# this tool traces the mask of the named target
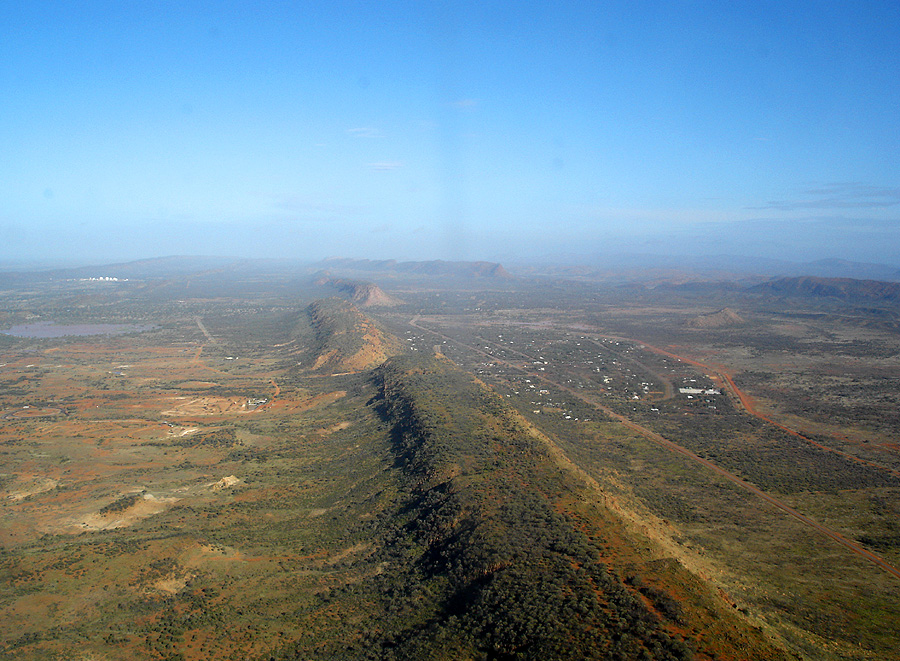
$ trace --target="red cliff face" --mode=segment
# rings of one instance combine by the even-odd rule
[[[350,295],[351,301],[361,307],[373,307],[378,306],[385,307],[398,305],[404,303],[400,299],[390,296],[374,283],[363,281],[338,278],[333,278],[326,274],[314,281],[317,286],[330,286]]]

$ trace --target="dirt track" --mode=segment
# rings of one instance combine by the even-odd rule
[[[757,409],[752,398],[740,389],[734,382],[729,372],[722,365],[708,365],[682,355],[676,354],[636,339],[608,336],[611,339],[617,339],[639,344],[651,351],[658,354],[677,359],[700,369],[705,373],[713,376],[715,380],[730,397],[734,403],[748,414],[757,418],[822,450],[836,454],[855,462],[890,473],[895,476],[900,477],[900,472],[831,447],[822,444],[774,420]]]
[[[636,359],[623,353],[614,350],[610,347],[591,339],[592,343],[600,349],[613,354],[622,359],[630,362],[636,365],[659,381],[663,386],[664,390],[661,397],[656,401],[665,401],[673,398],[675,394],[673,385],[670,379],[663,374],[652,369]]]

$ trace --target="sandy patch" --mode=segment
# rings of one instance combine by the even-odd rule
[[[169,430],[168,436],[182,437],[192,435],[198,432],[200,428],[194,427],[174,427]]]
[[[19,501],[31,496],[49,491],[55,488],[59,483],[59,481],[51,478],[42,477],[30,478],[20,478],[17,481],[16,489],[8,492],[6,496],[7,500]]]
[[[199,416],[247,413],[247,399],[243,398],[198,397],[176,405],[171,409],[162,411],[161,414],[165,416]]]
[[[156,582],[151,586],[155,590],[167,594],[172,595],[176,594],[185,588],[192,575],[186,573],[180,576],[171,576]]]
[[[180,499],[176,498],[158,498],[150,494],[144,494],[131,505],[120,511],[101,513],[97,511],[71,521],[67,527],[90,531],[106,530],[130,526],[139,521],[164,511]]]

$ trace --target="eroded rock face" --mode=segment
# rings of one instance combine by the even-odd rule
[[[313,370],[329,370],[333,372],[347,372],[363,370],[378,366],[394,353],[396,342],[377,327],[373,321],[365,316],[351,303],[338,299],[328,299],[311,304],[307,310],[312,325],[315,331],[319,347],[313,366]]]
[[[233,475],[229,475],[212,484],[211,488],[215,491],[227,489],[241,482],[240,479]]]
[[[403,304],[401,300],[387,294],[378,286],[372,282],[331,277],[326,274],[314,281],[316,285],[333,287],[343,292],[350,294],[351,300],[360,307],[389,307]]]

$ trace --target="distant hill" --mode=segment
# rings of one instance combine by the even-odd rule
[[[831,278],[849,278],[861,280],[882,280],[895,281],[900,280],[900,271],[895,267],[881,264],[863,263],[839,259],[823,259],[801,265],[802,269],[800,274]]]
[[[316,279],[315,284],[321,286],[329,286],[349,294],[353,303],[361,307],[387,307],[399,305],[403,303],[400,299],[390,296],[374,283],[365,281],[330,277],[330,274],[323,273]]]
[[[501,264],[495,262],[479,261],[445,261],[441,260],[398,262],[394,260],[357,260],[342,258],[332,258],[319,263],[323,268],[359,271],[373,271],[438,276],[450,276],[472,278],[507,278],[511,277]]]
[[[781,278],[757,285],[749,289],[749,292],[779,296],[810,298],[829,298],[858,303],[860,302],[894,304],[900,303],[900,283],[871,280],[859,280],[847,278],[827,278],[810,276]]]
[[[688,326],[699,329],[716,329],[737,326],[744,324],[745,320],[730,308],[724,308],[720,310],[712,313],[699,315],[688,322]]]

